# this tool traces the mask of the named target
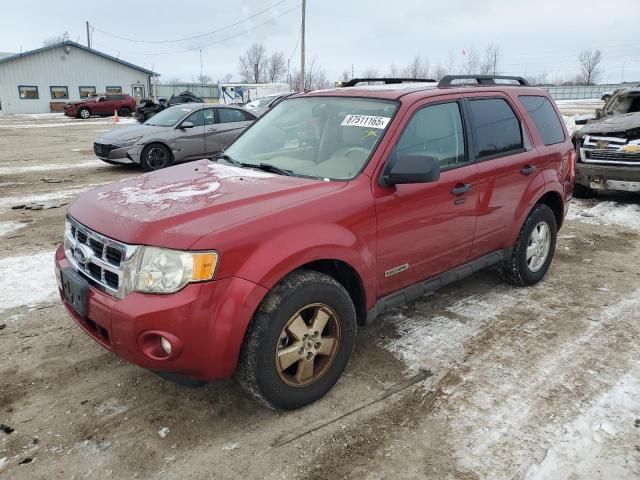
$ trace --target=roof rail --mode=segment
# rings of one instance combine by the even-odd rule
[[[351,87],[355,86],[360,83],[371,82],[381,82],[386,85],[390,84],[394,84],[422,82],[431,82],[435,83],[437,81],[433,79],[402,78],[355,78],[345,82],[339,82],[339,86],[344,87]]]
[[[496,84],[495,80],[509,80],[516,81],[521,86],[527,86],[530,84],[523,77],[515,76],[491,75],[445,75],[438,83],[439,88],[452,86],[454,80],[474,80],[479,85],[494,85]]]

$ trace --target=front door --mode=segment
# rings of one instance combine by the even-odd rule
[[[252,115],[242,110],[233,108],[223,107],[215,107],[216,115],[216,120],[215,124],[207,126],[205,131],[206,139],[206,147],[207,155],[211,156],[222,151],[228,146],[245,130],[254,120]]]
[[[175,145],[174,152],[175,160],[178,161],[205,158],[205,144],[204,135],[205,127],[203,110],[201,108],[192,113],[181,122],[175,129]],[[188,122],[194,125],[186,129],[181,125]]]
[[[433,103],[422,102],[408,112],[410,120],[396,141],[390,157],[397,153],[417,154],[438,158],[441,168],[441,175],[438,181],[421,184],[407,184],[388,187],[374,186],[378,236],[377,253],[378,296],[382,296],[399,289],[436,275],[468,261],[475,229],[477,194],[475,188],[477,177],[477,166],[473,163],[467,147],[468,139],[464,128],[462,104],[455,100]]]
[[[109,100],[109,97],[105,96],[101,96],[98,100],[94,105],[92,109],[92,114],[103,115],[108,115],[114,113],[114,102]]]

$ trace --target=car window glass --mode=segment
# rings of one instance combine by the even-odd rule
[[[484,158],[516,151],[523,148],[522,130],[519,121],[508,103],[502,99],[481,99],[470,101],[470,108],[475,127],[476,153],[476,158]]]
[[[438,159],[442,168],[452,167],[466,162],[464,133],[459,103],[453,102],[424,107],[415,113],[404,130],[396,146],[396,153],[416,154]]]
[[[204,124],[207,125],[213,125],[215,122],[215,114],[214,109],[205,109],[203,110],[204,120]]]
[[[204,124],[204,114],[202,109],[199,109],[199,110],[193,113],[187,117],[184,121],[193,123],[193,126],[196,127],[203,126]]]
[[[238,122],[247,121],[242,111],[230,108],[219,108],[218,111],[219,115],[220,123],[225,123]]]
[[[547,98],[542,96],[519,96],[520,100],[531,116],[537,129],[540,134],[545,145],[550,145],[560,143],[564,141],[564,132],[559,119],[553,107]]]

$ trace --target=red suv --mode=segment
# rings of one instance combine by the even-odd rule
[[[129,116],[136,111],[137,104],[135,98],[131,95],[119,93],[121,94],[98,94],[81,101],[69,102],[64,106],[64,115],[72,117],[78,117],[83,119],[87,119],[93,115],[100,116],[113,116],[117,110],[119,116]]]
[[[553,101],[544,90],[529,87],[523,79],[515,78],[516,85],[506,85],[489,76],[449,76],[436,83],[357,86],[299,94],[286,99],[252,125],[218,158],[180,165],[85,192],[68,210],[64,243],[56,252],[56,271],[63,303],[77,324],[102,347],[131,362],[177,381],[199,382],[236,376],[246,391],[270,407],[293,410],[320,398],[335,384],[345,368],[353,350],[357,328],[386,311],[486,267],[497,266],[505,280],[516,285],[531,285],[543,279],[553,258],[558,227],[562,225],[573,188],[575,151]],[[475,85],[455,84],[470,79]]]

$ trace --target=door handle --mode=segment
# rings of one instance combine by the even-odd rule
[[[528,164],[527,163],[520,171],[520,173],[525,176],[527,176],[534,172],[536,169],[536,167],[532,165]]]
[[[207,132],[216,132],[219,130],[216,128],[209,128],[208,127]]]
[[[459,196],[470,191],[473,185],[469,184],[461,183],[457,183],[451,191],[451,195]]]

